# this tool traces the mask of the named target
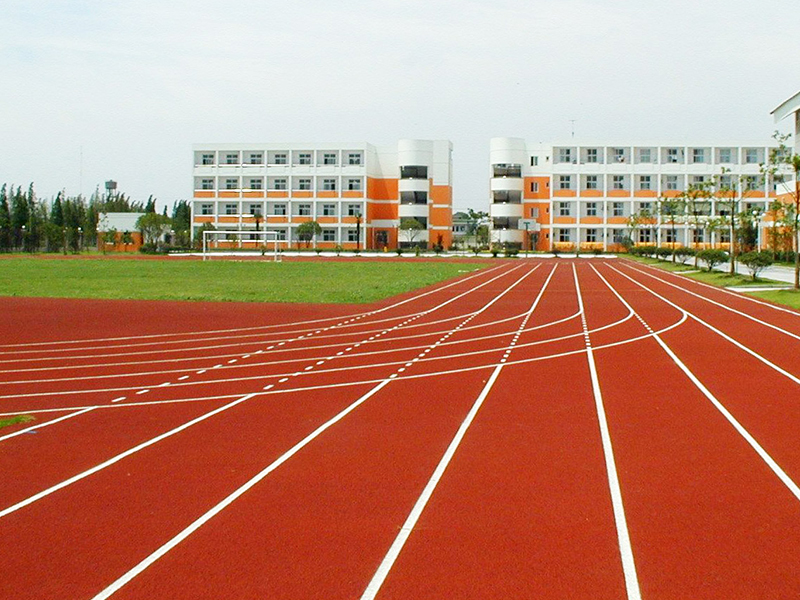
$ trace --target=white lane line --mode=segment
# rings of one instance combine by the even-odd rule
[[[257,395],[253,393],[242,397],[221,407],[204,414],[164,433],[125,451],[93,467],[23,500],[0,511],[0,519],[41,499],[46,497],[55,492],[94,474],[146,448],[189,428],[194,425],[235,406]]]
[[[126,399],[126,396],[122,396],[112,400],[112,403],[117,403],[122,401]]]
[[[151,390],[147,389],[143,389],[136,392],[136,395],[141,395],[149,392]]]
[[[156,387],[166,387],[170,385],[170,382],[165,382]]]
[[[89,407],[73,413],[48,421],[34,425],[0,437],[0,442],[14,437],[32,432],[40,429],[86,413],[96,409],[98,407]]]
[[[185,375],[180,377],[179,376],[178,380],[181,381],[188,379],[190,377],[187,375]]]
[[[800,501],[800,488],[759,443],[735,417],[695,375],[688,367],[662,339],[656,332],[653,337],[665,352],[701,392],[745,440],[762,459],[793,495]],[[620,272],[624,276],[652,294],[658,296],[658,294],[635,280]],[[607,281],[606,284],[624,304],[628,304]]]
[[[341,420],[388,384],[390,380],[386,379],[379,384],[331,419],[321,425],[247,482],[205,513],[177,535],[93,598],[93,600],[105,600],[123,587],[137,576],[231,504],[236,500],[332,426]]]
[[[628,600],[641,600],[641,595],[632,547],[630,539],[615,459],[598,376],[588,329],[576,266],[572,265],[574,279],[581,317],[582,326],[585,337],[586,353],[591,379],[606,466],[607,477],[612,500],[612,504]]]
[[[197,371],[197,374],[202,374],[206,372],[206,370],[205,369]]]
[[[505,365],[497,365],[462,423],[441,459],[387,553],[361,596],[361,600],[373,600],[381,588],[420,517],[468,430]],[[536,307],[556,268],[554,267],[522,322],[520,328],[524,327]],[[490,302],[484,309],[494,303]]]

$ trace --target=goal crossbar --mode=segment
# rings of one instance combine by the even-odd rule
[[[243,249],[252,244],[253,250],[261,250],[265,252],[271,241],[271,247],[272,260],[276,262],[281,262],[281,254],[278,247],[279,238],[278,240],[279,233],[275,231],[263,230],[206,230],[202,232],[203,236],[202,243],[202,251],[203,261],[207,260],[210,254],[211,247],[215,237],[224,236],[226,242],[234,244],[230,249]],[[253,241],[252,236],[257,236],[259,239]],[[234,236],[235,240],[230,240],[230,236]],[[243,239],[243,236],[248,236],[248,239]],[[217,239],[216,244],[220,243]]]

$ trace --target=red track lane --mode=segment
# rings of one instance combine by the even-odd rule
[[[788,598],[800,593],[794,558],[800,553],[800,503],[652,338],[636,343],[597,351],[595,356],[617,461],[643,598],[671,599]],[[716,355],[713,335],[689,322],[662,337],[683,359],[686,348],[695,348],[705,365],[709,355]],[[587,314],[604,314],[613,301],[609,291],[603,301],[603,285],[593,274],[581,271],[581,286],[599,292],[585,296]],[[629,290],[624,296],[647,321],[664,311],[656,298],[641,290]],[[694,372],[712,389],[724,378],[717,367]],[[599,269],[614,286],[626,281],[608,269]],[[722,396],[729,404],[733,389],[727,386]]]
[[[379,593],[377,598],[624,598],[625,590],[586,356],[582,354],[506,368],[499,377]],[[543,301],[541,312],[534,313],[540,322],[578,310],[570,266],[563,265]],[[558,334],[574,330],[575,323],[557,329]]]
[[[800,555],[800,502],[654,340],[642,324],[602,282],[598,270],[654,330],[667,329],[661,337],[795,481],[800,481],[798,385],[692,320],[679,324],[682,313],[615,271],[615,267],[798,374],[786,336],[668,286],[619,261],[547,261],[486,310],[469,318],[539,263],[516,261],[422,291],[363,307],[284,307],[265,305],[189,305],[179,319],[165,310],[175,304],[0,299],[29,331],[21,335],[12,321],[0,322],[11,343],[62,340],[0,358],[47,356],[47,349],[67,348],[73,364],[111,360],[106,346],[90,359],[92,339],[145,332],[169,334],[179,352],[156,355],[183,359],[154,366],[126,364],[87,369],[84,374],[131,374],[108,379],[0,385],[0,395],[29,388],[37,397],[0,399],[0,412],[15,406],[62,408],[126,397],[123,403],[266,391],[1,518],[0,545],[9,577],[0,578],[0,598],[92,598],[330,418],[394,372],[397,377],[116,592],[112,598],[359,598],[554,266],[549,285],[378,594],[378,598],[481,598],[502,596],[548,598],[625,598],[625,584],[573,276],[577,267],[643,600],[800,597],[795,557]],[[226,399],[100,409],[0,442],[4,479],[13,483],[0,491],[0,509],[230,401]],[[200,358],[192,333],[272,324],[256,356],[248,331],[199,335],[232,344],[230,358]],[[686,281],[691,290],[794,331],[800,318]],[[70,377],[55,366],[32,377],[2,366],[36,363],[0,363],[0,381]],[[95,390],[150,385],[148,394]],[[194,369],[186,372],[143,374],[180,365]],[[290,322],[335,317],[318,326]],[[38,415],[42,422],[67,413],[57,411]],[[40,394],[48,391],[81,390],[75,395]],[[753,396],[754,382],[770,396]],[[29,425],[0,429],[2,436]]]

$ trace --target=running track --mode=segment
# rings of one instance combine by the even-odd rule
[[[0,429],[0,551],[3,555],[0,597],[18,599],[460,598],[715,599],[800,598],[800,314],[621,260],[512,261],[368,307],[143,303],[1,298],[0,415],[34,414],[37,422]]]

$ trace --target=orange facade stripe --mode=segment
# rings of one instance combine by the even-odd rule
[[[368,221],[383,220],[397,220],[399,217],[398,209],[399,205],[397,204],[367,203],[367,217]]]
[[[308,198],[313,197],[313,192],[309,191],[292,191],[292,197],[301,198]]]
[[[651,198],[657,197],[657,193],[655,191],[651,190],[638,190],[634,192],[634,197]]]
[[[247,198],[263,198],[264,196],[264,192],[262,191],[245,191],[247,192],[243,192],[243,196]]]
[[[607,194],[608,197],[626,197],[626,198],[631,196],[631,192],[628,190],[609,190]]]
[[[526,199],[550,199],[550,191],[549,187],[550,181],[548,177],[526,177],[524,180],[524,184],[523,197]],[[532,192],[532,183],[538,183],[538,192]]]
[[[320,191],[317,193],[317,197],[322,198],[335,198],[339,197],[337,191]]]
[[[267,193],[267,197],[272,198],[287,198],[288,196],[288,192],[286,191],[268,191]]]
[[[554,197],[576,197],[576,191],[574,190],[568,190],[560,189],[554,191],[553,194]]]
[[[238,217],[228,216],[221,216],[218,218],[218,222],[223,223],[236,223],[240,222]]]
[[[602,224],[603,220],[601,217],[582,217],[581,219],[581,223],[586,224]]]
[[[583,197],[602,197],[603,194],[601,190],[593,190],[595,189],[590,190],[586,189],[588,190],[582,190],[580,194]]]
[[[195,191],[194,193],[194,197],[197,198],[213,198],[215,195],[213,191]]]
[[[609,224],[627,224],[629,220],[625,217],[608,217],[607,221],[608,221]]]
[[[429,210],[429,224],[432,226],[442,226],[450,228],[452,227],[452,212],[450,208],[443,208],[431,207]]]
[[[576,224],[576,220],[574,217],[558,216],[554,216],[553,219],[553,223],[558,224]]]
[[[452,205],[452,186],[442,186],[430,185],[430,197],[433,204],[443,204]]]
[[[364,195],[363,191],[349,190],[342,192],[342,197],[347,198],[362,198],[365,196]]]
[[[399,180],[394,178],[392,179],[382,179],[367,177],[367,194],[369,198],[379,200],[397,200],[399,196],[398,186]]]
[[[213,222],[214,218],[215,217],[206,215],[204,216],[195,216],[194,221],[196,223],[208,223]]]
[[[267,219],[267,223],[286,223],[288,222],[288,218],[284,216],[268,216]]]
[[[338,219],[335,217],[326,216],[322,216],[317,218],[317,222],[321,224],[330,224],[337,223]]]
[[[239,196],[238,192],[225,191],[221,191],[218,193],[218,197],[223,198],[238,198]]]

